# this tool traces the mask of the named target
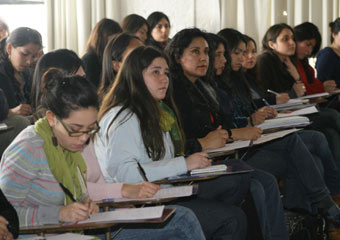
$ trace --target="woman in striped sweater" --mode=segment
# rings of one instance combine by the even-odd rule
[[[66,77],[58,70],[54,68],[47,71],[42,78],[43,94],[41,102],[46,111],[46,117],[37,121],[34,126],[30,126],[21,132],[4,153],[0,167],[0,187],[17,212],[19,217],[20,226],[48,224],[56,224],[62,222],[76,222],[87,219],[89,215],[98,211],[98,207],[89,199],[87,189],[85,176],[87,168],[83,158],[80,153],[88,141],[90,136],[98,131],[97,115],[98,107],[98,96],[90,83],[80,76]],[[191,211],[183,207],[176,207],[176,214],[165,226],[153,229],[144,228],[132,229],[125,229],[119,233],[116,239],[143,239],[192,239],[204,239],[203,233],[196,217]],[[130,191],[145,193],[143,197],[153,196],[159,188],[151,183],[145,183],[142,188],[130,188]],[[117,185],[117,191],[123,192],[125,184]],[[98,183],[97,188],[103,183]]]

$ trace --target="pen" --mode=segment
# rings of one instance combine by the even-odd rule
[[[73,195],[69,190],[69,189],[66,188],[63,184],[59,182],[59,184],[62,189],[66,195],[70,197],[70,198],[73,202],[77,202]],[[88,207],[90,207],[90,201],[88,204]],[[90,218],[90,215],[88,215],[88,218]],[[80,200],[82,201],[85,199]]]
[[[66,195],[70,197],[70,199],[74,202],[76,202],[76,200],[75,200],[73,195],[63,184],[59,182],[59,184],[62,189]]]
[[[267,89],[267,92],[271,93],[277,96],[278,95],[280,94],[270,89]]]
[[[264,101],[265,106],[270,106],[270,105],[266,100],[265,98],[262,98],[263,103]]]
[[[142,167],[139,162],[137,162],[138,168],[138,170],[144,181],[148,181],[148,180],[145,173],[144,169]]]

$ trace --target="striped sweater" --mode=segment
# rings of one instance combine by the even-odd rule
[[[50,170],[45,152],[43,147],[44,143],[42,138],[36,133],[33,126],[29,126],[19,134],[6,150],[3,155],[0,164],[0,187],[9,201],[14,207],[18,214],[20,226],[27,226],[45,224],[56,224],[58,221],[60,207],[64,205],[64,194],[57,181]]]

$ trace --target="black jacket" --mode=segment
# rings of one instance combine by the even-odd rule
[[[194,83],[185,78],[180,79],[173,80],[174,92],[174,99],[177,107],[180,113],[180,118],[186,138],[186,153],[188,154],[201,151],[202,149],[200,144],[197,139],[204,137],[210,132],[216,129],[220,124],[224,129],[225,127],[222,114],[218,103],[211,94],[215,94],[214,89],[199,79]],[[207,88],[213,90],[210,92]]]
[[[25,71],[19,74],[21,75],[22,81],[24,89],[23,94],[21,93],[20,88],[16,83],[16,81],[14,75],[14,69],[12,65],[9,60],[5,60],[7,61],[1,63],[0,66],[0,88],[4,91],[7,101],[9,108],[13,108],[23,103],[28,104],[30,103],[30,94],[32,82],[32,78],[29,73],[29,71]]]

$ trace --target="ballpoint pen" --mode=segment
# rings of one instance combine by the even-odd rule
[[[278,95],[280,94],[270,89],[267,89],[267,92],[271,93],[277,96]]]
[[[138,170],[144,181],[148,181],[148,180],[145,173],[144,169],[142,167],[139,162],[137,162]]]

